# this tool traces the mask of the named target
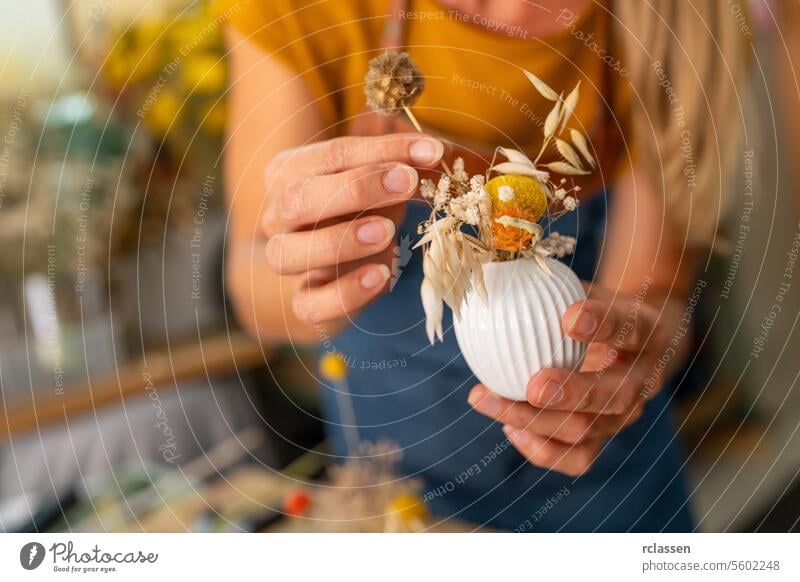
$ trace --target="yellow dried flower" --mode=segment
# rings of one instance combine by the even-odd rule
[[[346,377],[347,369],[347,364],[343,356],[338,353],[333,354],[327,354],[322,357],[320,361],[320,371],[323,376],[330,381],[335,382],[340,382]]]
[[[365,93],[368,105],[377,112],[383,115],[394,115],[404,108],[409,107],[418,99],[424,90],[425,80],[407,52],[387,52],[370,60],[368,73],[365,77]]]
[[[485,186],[492,200],[492,211],[493,219],[510,211],[527,215],[529,220],[536,222],[545,215],[548,206],[547,198],[543,188],[539,181],[532,177],[521,175],[510,174],[497,176],[488,181]],[[509,187],[513,192],[513,196],[509,196]]]
[[[151,106],[145,117],[145,122],[149,129],[156,135],[162,137],[168,133],[173,127],[179,123],[179,118],[182,112],[183,101],[175,92],[169,89],[164,89],[158,96]]]
[[[223,90],[227,81],[227,75],[223,59],[215,54],[209,53],[200,53],[191,56],[185,60],[182,72],[182,77],[185,85],[192,93],[216,93]]]
[[[406,525],[413,526],[415,522],[423,522],[427,517],[427,509],[421,499],[414,495],[409,493],[403,493],[394,498],[387,508],[388,512],[399,518],[402,523]]]
[[[547,198],[543,188],[539,181],[529,176],[508,174],[495,177],[486,183],[485,187],[492,201],[492,244],[494,248],[514,253],[529,249],[534,241],[531,233],[523,229],[498,223],[496,219],[503,216],[508,216],[521,219],[535,223],[543,217],[548,207]]]

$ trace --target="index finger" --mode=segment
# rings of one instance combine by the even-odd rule
[[[444,147],[441,141],[425,134],[415,133],[404,133],[381,136],[359,137],[352,136],[336,138],[303,146],[282,152],[274,161],[278,170],[289,163],[304,168],[306,176],[334,174],[366,165],[394,162],[401,162],[420,167],[434,167],[441,159],[444,153]]]

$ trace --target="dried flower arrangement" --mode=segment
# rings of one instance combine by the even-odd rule
[[[530,258],[545,272],[549,272],[547,258],[564,256],[573,252],[576,239],[555,232],[545,235],[549,225],[566,213],[576,209],[578,186],[567,186],[568,177],[588,174],[596,165],[587,140],[580,131],[568,127],[579,98],[580,81],[567,96],[558,93],[533,74],[524,72],[540,96],[554,103],[543,124],[543,140],[538,155],[532,161],[524,152],[498,146],[486,175],[468,175],[461,158],[455,158],[451,168],[442,162],[443,174],[436,184],[427,178],[421,181],[421,194],[432,206],[431,217],[418,228],[422,237],[416,246],[424,249],[421,295],[426,317],[426,330],[430,342],[443,338],[442,319],[445,302],[459,318],[466,296],[473,291],[488,304],[483,271],[483,264]],[[420,132],[421,128],[410,108],[424,90],[424,79],[407,53],[386,53],[370,61],[365,88],[368,104],[380,114],[389,115],[404,112]],[[559,158],[545,163],[540,160],[553,152]],[[506,160],[496,164],[499,153]]]
[[[345,462],[328,468],[328,482],[317,490],[309,517],[313,520],[315,527],[322,531],[340,532],[414,532],[424,530],[428,524],[427,509],[419,494],[423,484],[418,479],[402,477],[397,467],[403,455],[397,444],[386,440],[375,442],[362,441]]]

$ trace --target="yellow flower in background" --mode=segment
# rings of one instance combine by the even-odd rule
[[[181,139],[190,138],[199,127],[208,136],[217,137],[223,133],[227,117],[224,100],[216,98],[223,95],[227,82],[227,69],[223,56],[222,21],[217,13],[215,3],[208,0],[199,0],[189,11],[178,14],[172,9],[166,9],[159,15],[136,20],[128,26],[110,30],[107,44],[109,52],[103,70],[110,88],[126,94],[127,98],[122,102],[133,104],[138,116],[143,117],[147,128],[156,136],[164,137],[169,131],[173,147],[178,151],[189,148],[190,143],[181,143]]]
[[[394,498],[387,508],[387,512],[392,514],[397,517],[406,525],[414,525],[415,522],[423,522],[427,517],[427,508],[423,502],[416,496],[408,493],[403,493]]]
[[[147,80],[158,75],[165,64],[167,57],[163,48],[165,23],[157,20],[152,20],[141,23],[130,29],[127,37],[119,43],[118,50],[124,53],[123,58],[128,62],[130,70],[129,77],[129,84]]]
[[[320,361],[320,373],[327,379],[333,382],[340,382],[345,379],[347,372],[347,364],[343,356],[339,353],[327,354],[322,357]]]
[[[225,88],[227,77],[224,62],[219,55],[207,53],[191,54],[183,64],[182,78],[187,90],[191,92],[210,93],[220,92]]]
[[[172,90],[164,89],[151,104],[145,116],[145,122],[150,130],[154,133],[160,136],[165,136],[172,126],[177,124],[179,115],[183,102]]]
[[[174,51],[178,54],[188,54],[195,51],[202,51],[217,46],[222,47],[222,41],[219,27],[207,13],[199,16],[182,19],[173,23],[168,32],[168,37]]]
[[[227,108],[225,103],[221,101],[216,101],[200,109],[198,121],[202,124],[202,128],[209,133],[217,135],[224,131],[227,120]]]
[[[130,67],[120,52],[116,51],[110,53],[103,67],[103,71],[108,82],[111,87],[117,90],[121,90],[125,86],[129,79],[130,73]]]

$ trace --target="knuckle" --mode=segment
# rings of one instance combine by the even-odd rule
[[[623,318],[621,321],[619,334],[624,334],[624,345],[630,349],[634,349],[641,345],[643,339],[642,334],[642,330],[641,317],[634,316]]]
[[[630,416],[630,423],[636,422],[642,418],[644,411],[644,407],[640,402],[633,410]]]
[[[293,298],[292,307],[295,316],[303,322],[312,324],[317,323],[320,319],[319,317],[316,303],[307,291],[298,291]]]
[[[589,410],[594,408],[597,402],[598,396],[598,388],[596,383],[591,383],[586,387],[585,391],[581,396],[576,407],[577,410]]]
[[[506,424],[510,424],[513,426],[524,426],[525,424],[523,416],[512,404],[501,405],[502,407],[497,419]]]
[[[280,272],[282,259],[282,235],[272,237],[267,243],[265,249],[265,255],[267,266],[276,273]]]
[[[311,324],[316,322],[316,320],[312,315],[313,312],[311,310],[308,306],[306,302],[298,300],[293,303],[293,311],[296,317],[302,322]]]
[[[589,416],[585,414],[572,414],[567,422],[568,429],[566,437],[570,443],[578,443],[585,439],[593,428],[593,419]]]
[[[364,138],[360,138],[349,136],[343,137],[335,138],[328,141],[322,165],[319,171],[322,173],[335,172],[346,166],[346,161]]]
[[[634,406],[637,403],[641,389],[644,383],[644,379],[640,373],[631,371],[626,377],[621,388],[619,388],[623,391],[620,400],[622,411],[628,410]]]
[[[280,222],[277,218],[274,205],[271,205],[264,213],[262,217],[262,233],[268,238],[278,235],[281,231],[281,226]]]
[[[375,168],[371,166],[364,166],[352,171],[350,176],[348,176],[347,181],[343,188],[343,193],[349,207],[354,208],[362,209],[366,206],[368,193],[369,189],[367,185],[370,179],[376,172]]]
[[[597,315],[602,323],[600,329],[600,335],[603,341],[609,341],[615,338],[619,334],[620,330],[621,322],[617,312],[611,303],[600,305],[595,306]]]
[[[662,346],[667,345],[669,340],[667,328],[663,322],[659,320],[655,320],[654,325],[653,323],[652,340],[656,346]]]
[[[537,449],[531,452],[529,456],[533,463],[543,467],[552,467],[558,460],[556,452],[553,447],[544,444]]]
[[[290,182],[285,186],[281,195],[281,216],[283,220],[289,223],[293,223],[298,221],[304,217],[306,211],[306,207],[307,194],[310,189],[310,180],[307,178],[301,178]]]
[[[285,168],[291,154],[291,150],[283,150],[272,157],[270,161],[266,165],[264,171],[264,176],[266,184],[268,187]]]
[[[576,460],[574,470],[571,476],[576,477],[581,476],[585,474],[590,470],[594,463],[594,454],[585,453],[581,452]]]

